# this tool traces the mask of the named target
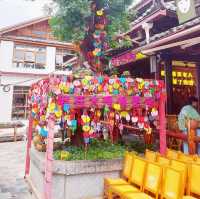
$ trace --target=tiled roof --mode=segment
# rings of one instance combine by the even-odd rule
[[[156,10],[155,6],[153,4],[151,7],[147,9],[144,13],[134,20],[131,24],[133,26],[138,23],[140,22],[154,11]]]
[[[144,12],[144,13],[136,18],[131,24],[133,26],[140,22],[147,17],[156,11],[160,10],[161,9],[160,7],[153,4]],[[176,6],[174,1],[169,1],[171,2],[166,2],[164,6],[165,9],[172,11],[176,11]]]
[[[160,39],[164,37],[166,37],[170,35],[175,34],[175,33],[191,27],[200,23],[200,17],[196,18],[190,21],[180,25],[172,28],[164,32],[156,34],[150,38],[150,42],[154,41],[158,39]],[[142,41],[142,45],[144,45],[145,44],[145,40],[143,43]]]

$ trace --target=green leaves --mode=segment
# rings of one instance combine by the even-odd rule
[[[99,141],[94,139],[90,144],[88,151],[87,150],[86,160],[94,160],[111,159],[122,158],[125,152],[125,147],[120,145],[114,145],[112,144],[108,141]],[[85,152],[83,147],[70,146],[65,149],[71,154],[70,159],[65,159],[68,160],[85,160]],[[54,159],[59,160],[61,157],[61,152],[59,151],[55,151],[54,154]]]
[[[58,8],[55,16],[50,20],[50,24],[53,32],[56,37],[60,40],[69,41],[73,42],[83,40],[85,35],[85,29],[87,22],[87,18],[91,15],[90,6],[91,0],[53,0],[58,6]],[[128,8],[134,0],[98,0],[98,4],[102,7],[106,8],[106,12],[109,20],[109,23],[106,29],[107,33],[107,40],[111,48],[117,48],[122,46],[126,47],[133,43],[127,41],[123,41],[124,39],[120,42],[116,40],[116,36],[120,33],[126,32],[129,28],[129,25],[131,21],[133,13],[130,13],[127,8]]]
[[[89,4],[88,0],[75,0],[71,1],[67,0],[54,0],[54,2],[56,2],[58,6],[58,10],[55,16],[50,20],[50,24],[52,28],[52,30],[54,34],[59,40],[72,41],[79,41],[83,39],[84,37],[85,32],[84,32],[86,17],[88,17],[90,14]]]

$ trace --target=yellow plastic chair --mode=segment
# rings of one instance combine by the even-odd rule
[[[170,167],[167,167],[163,170],[165,170],[165,178],[163,178],[163,182],[161,195],[161,199],[181,199],[182,197],[183,190],[182,183],[183,176],[182,178],[182,172],[176,170]]]
[[[157,162],[159,165],[168,166],[169,166],[170,162],[170,159],[167,158],[160,155],[157,157]]]
[[[200,164],[194,163],[193,163],[189,165],[189,173],[188,188],[188,195],[190,195],[195,194],[199,199],[200,195]]]
[[[182,184],[181,186],[183,187],[183,191],[182,195],[184,195],[184,191],[186,190],[187,186],[188,171],[188,167],[187,163],[176,160],[171,160],[170,167],[175,169],[181,172],[182,172]]]
[[[172,159],[178,159],[181,152],[179,151],[174,150],[170,149],[167,149],[166,156],[167,158]]]
[[[195,161],[194,160],[194,156],[193,155],[189,155],[182,153],[180,153],[178,159],[179,160],[187,163]]]
[[[123,194],[124,193],[129,192],[133,192],[131,193],[142,191],[142,187],[143,187],[145,173],[146,169],[147,161],[144,159],[137,157],[135,157],[133,163],[133,167],[132,167],[130,179],[129,183],[131,184],[127,185],[111,185],[108,190],[108,199],[112,199],[114,194],[115,197],[116,195],[121,197]]]
[[[193,158],[196,163],[200,164],[200,156],[196,155],[194,155],[194,158]]]
[[[155,162],[157,158],[158,154],[159,153],[146,149],[145,154],[145,159],[150,161]]]
[[[119,185],[128,184],[128,179],[130,178],[131,170],[133,163],[134,155],[136,155],[130,152],[126,152],[125,154],[122,173],[122,178],[105,178],[104,181],[104,195],[107,196],[108,194],[108,192],[109,186],[114,185]]]
[[[159,196],[159,191],[161,186],[162,174],[162,167],[159,165],[155,163],[148,163],[147,166],[144,183],[143,192],[135,193],[126,193],[122,194],[122,199],[150,199],[155,198],[157,199]],[[154,197],[150,196],[149,194],[154,195]],[[145,192],[148,192],[148,195],[147,193]]]

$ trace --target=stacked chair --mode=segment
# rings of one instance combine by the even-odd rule
[[[106,178],[104,182],[104,198],[111,199],[119,198],[120,199],[186,199],[200,199],[200,157],[196,155],[195,156],[187,155],[183,154],[182,152],[168,149],[165,156],[163,156],[157,152],[146,150],[145,155],[143,158],[129,152],[126,152],[124,162],[122,174],[122,178],[116,179],[112,179]]]

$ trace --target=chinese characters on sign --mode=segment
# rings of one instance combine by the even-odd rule
[[[173,71],[172,73],[173,81],[173,85],[179,85],[190,86],[194,86],[195,83],[193,75],[191,72],[174,71]],[[164,77],[165,75],[165,71],[163,71],[165,70],[161,71],[161,77]]]

